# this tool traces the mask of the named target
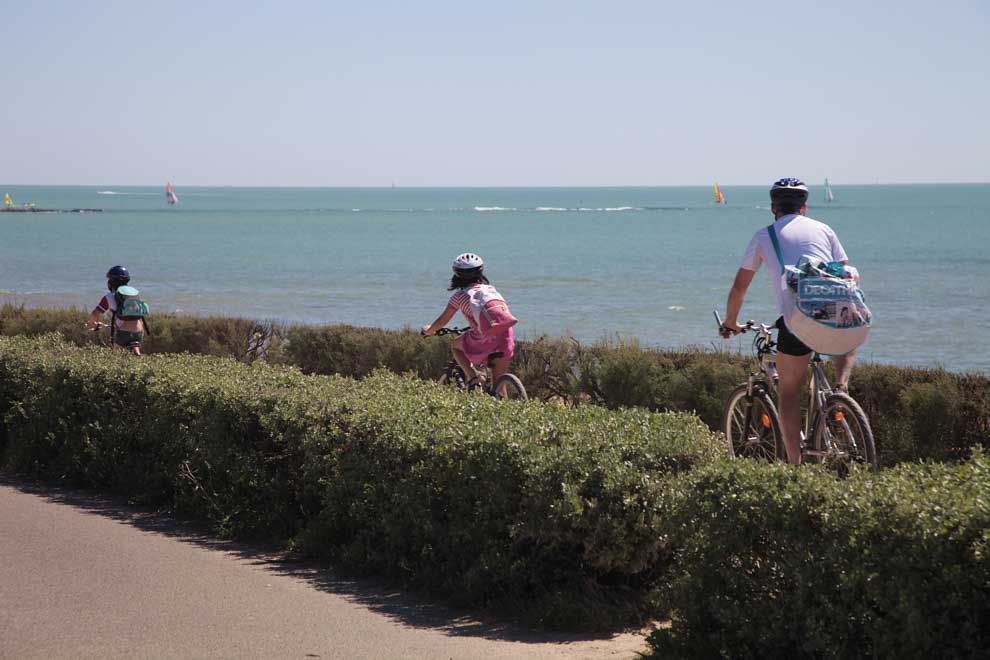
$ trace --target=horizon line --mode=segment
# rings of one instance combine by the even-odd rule
[[[261,185],[229,184],[179,184],[184,188],[218,188],[251,189],[261,188],[282,189],[586,189],[590,188],[607,189],[701,188],[711,187],[715,183],[725,188],[766,187],[766,183],[724,183],[714,182],[695,184],[627,184],[605,185],[598,184],[586,185],[505,185],[396,185],[392,184],[378,185],[312,185],[273,184]],[[111,184],[57,183],[0,183],[0,186],[44,187],[114,188],[158,188],[163,185],[159,183],[145,184]],[[829,183],[835,186],[898,186],[921,185],[989,185],[990,181],[977,181],[867,182],[837,182],[830,179]]]

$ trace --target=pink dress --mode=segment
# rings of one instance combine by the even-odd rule
[[[471,327],[470,331],[461,336],[461,347],[471,362],[475,364],[486,364],[488,355],[495,352],[503,352],[505,357],[511,359],[514,354],[514,328],[509,328],[505,333],[495,336],[487,337],[481,333],[470,309],[470,299],[464,289],[457,289],[448,301],[448,306],[460,311]]]

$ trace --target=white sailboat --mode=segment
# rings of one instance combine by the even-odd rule
[[[835,199],[828,179],[826,176],[824,184],[825,196],[825,202],[831,202]]]

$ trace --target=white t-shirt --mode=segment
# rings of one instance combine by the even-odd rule
[[[116,310],[116,301],[113,293],[105,293],[103,296],[97,306],[104,313],[108,311],[115,312]]]
[[[848,259],[845,252],[834,231],[826,224],[801,215],[793,214],[780,217],[773,223],[785,265],[795,265],[802,255],[814,256],[826,262],[831,261],[842,262]],[[783,315],[787,308],[786,303],[790,294],[783,277],[783,268],[778,260],[766,226],[755,233],[746,249],[741,268],[755,272],[759,270],[761,264],[766,261],[770,277],[778,314]]]

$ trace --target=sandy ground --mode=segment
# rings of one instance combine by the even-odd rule
[[[323,567],[286,561],[271,551],[216,540],[169,519],[100,496],[31,483],[0,475],[0,658],[622,658],[635,658],[646,647],[643,632],[606,636],[541,633],[493,622],[407,595],[378,582],[341,578]]]

